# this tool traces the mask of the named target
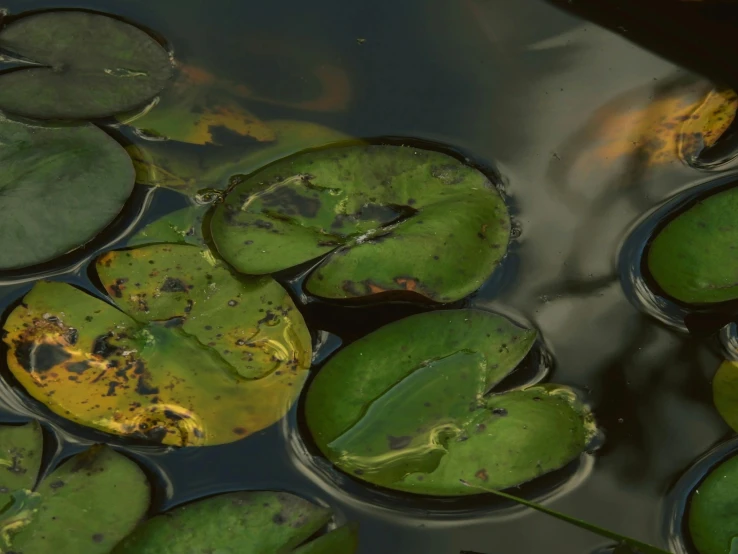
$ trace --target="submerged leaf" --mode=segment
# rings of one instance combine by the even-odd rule
[[[738,186],[711,195],[702,199],[669,221],[653,238],[647,252],[648,269],[656,282],[665,293],[679,301],[692,304],[724,302],[738,298],[738,259],[734,254],[735,245],[738,240],[738,226],[734,216],[738,208]]]
[[[699,485],[692,494],[688,517],[688,523],[690,536],[699,554],[732,554],[734,550],[733,546],[738,536],[738,515],[735,509],[736,498],[738,494],[738,457],[734,456],[716,466]]]
[[[634,164],[643,171],[682,162],[695,164],[703,152],[717,143],[733,122],[738,104],[738,96],[733,90],[713,89],[709,83],[701,83],[697,86],[672,83],[661,91],[652,87],[645,87],[622,94],[596,111],[581,131],[572,138],[555,164],[568,175],[574,173],[584,178],[591,175],[601,175],[603,171],[614,167],[626,172],[632,172]],[[630,177],[625,183],[633,182]]]
[[[251,137],[260,142],[271,142],[277,137],[270,127],[245,109],[233,99],[225,84],[197,67],[180,65],[177,75],[171,87],[164,93],[155,107],[144,114],[137,114],[132,119],[122,118],[126,123],[134,127],[145,136],[177,141],[199,145],[213,144],[217,142],[212,133],[221,130],[227,130],[238,135]]]
[[[520,484],[547,472],[563,467],[582,452],[592,434],[591,414],[564,387],[540,386],[489,396],[490,389],[514,370],[535,343],[536,331],[518,327],[501,316],[477,310],[453,310],[421,314],[390,324],[355,342],[331,358],[312,383],[306,397],[306,422],[319,449],[339,468],[366,481],[389,488],[422,494],[443,495],[475,494],[459,480],[484,483],[490,488],[504,488]]]
[[[105,133],[92,125],[53,127],[36,127],[0,118],[0,163],[3,169],[0,179],[0,239],[4,245],[0,253],[0,269],[13,269],[45,262],[77,248],[90,240],[111,223],[120,212],[131,193],[134,185],[134,172],[131,161],[122,147]]]
[[[154,98],[166,85],[172,74],[172,64],[169,53],[150,36],[139,28],[112,17],[83,11],[64,10],[35,13],[17,18],[0,31],[0,49],[38,64],[0,74],[0,110],[36,119],[91,119],[105,117],[141,107]]]
[[[158,245],[107,253],[96,263],[99,277],[120,310],[65,283],[39,282],[11,314],[5,324],[9,368],[28,392],[62,417],[108,432],[174,445],[220,444],[237,440],[277,422],[294,402],[306,377],[311,357],[311,340],[303,320],[286,291],[270,278],[237,279],[208,253],[190,245]]]
[[[237,174],[248,174],[276,160],[308,148],[322,146],[347,139],[346,134],[309,122],[276,120],[263,122],[274,135],[274,139],[248,146],[228,147],[219,147],[215,150],[202,148],[185,152],[181,150],[172,141],[142,141],[127,148],[136,168],[138,183],[169,188],[191,195],[204,188],[225,189],[229,184],[230,177]]]
[[[113,550],[113,554],[178,554],[184,552],[216,552],[224,554],[300,553],[351,554],[356,550],[352,546],[353,536],[342,533],[331,543],[335,550],[310,549],[310,546],[298,547],[326,524],[332,516],[329,509],[320,507],[291,494],[272,492],[238,492],[216,496],[179,507],[151,519],[139,527]],[[315,541],[319,547],[323,537]],[[324,537],[336,536],[334,532]]]
[[[323,298],[345,299],[392,291],[412,291],[438,302],[455,301],[475,291],[494,270],[505,255],[512,225],[503,199],[484,174],[447,155],[409,147],[352,145],[299,154],[274,164],[246,178],[227,194],[226,200],[215,209],[211,224],[212,236],[222,256],[240,272],[248,274],[269,274],[324,256],[324,260],[306,280],[306,289]]]

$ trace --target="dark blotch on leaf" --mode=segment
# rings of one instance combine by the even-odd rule
[[[397,437],[389,435],[387,437],[389,448],[391,450],[400,450],[405,448],[411,444],[412,438],[411,436],[403,436]]]
[[[160,289],[162,293],[163,292],[171,293],[176,292],[187,292],[187,287],[185,283],[181,280],[175,278],[167,277],[162,285]]]

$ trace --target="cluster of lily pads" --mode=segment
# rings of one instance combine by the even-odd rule
[[[97,295],[60,281],[38,281],[8,315],[3,326],[9,372],[25,392],[62,418],[107,434],[114,445],[122,438],[175,447],[205,447],[242,440],[282,419],[302,395],[310,441],[337,469],[368,485],[419,495],[452,496],[493,493],[540,510],[647,553],[664,551],[572,519],[503,492],[575,462],[586,450],[597,430],[590,410],[571,388],[537,381],[504,392],[496,389],[541,344],[538,332],[493,312],[446,305],[469,297],[502,265],[511,239],[511,221],[504,197],[489,176],[457,156],[428,148],[354,141],[318,126],[254,122],[224,106],[181,120],[169,109],[192,82],[194,72],[177,64],[167,48],[137,26],[96,12],[65,10],[27,13],[7,19],[0,31],[0,50],[18,66],[0,74],[0,159],[5,170],[0,178],[1,269],[25,273],[87,244],[118,218],[136,186],[168,187],[197,198],[189,207],[162,217],[93,261],[89,271],[103,289]],[[38,424],[0,428],[5,504],[0,514],[2,549],[36,553],[52,543],[56,552],[176,552],[183,543],[226,552],[352,553],[357,547],[356,531],[349,525],[322,533],[332,520],[331,511],[285,492],[240,492],[204,499],[146,519],[151,488],[139,465],[109,446],[97,446],[66,461],[39,481],[43,438]],[[729,218],[737,197],[731,188],[698,202],[660,228],[648,247],[647,271],[659,291],[684,304],[723,305],[738,298],[729,260],[735,232]],[[340,349],[321,367],[313,367],[313,335],[300,312],[305,297],[345,305],[397,299],[432,304],[436,309],[393,322]],[[738,522],[724,515],[732,500],[719,478],[738,483],[738,466],[731,459],[703,481],[690,513],[690,529],[700,554],[727,554],[738,533]],[[237,159],[215,158],[201,165],[175,162],[167,143],[211,144],[217,126],[273,144]],[[725,362],[715,381],[716,404],[728,422],[738,429],[736,362]],[[301,295],[295,300],[275,275],[300,273]],[[124,148],[119,141],[126,129],[145,139]],[[106,499],[125,489],[120,505]],[[203,187],[216,202],[203,204]],[[722,525],[719,539],[712,530],[717,520]],[[310,371],[317,373],[303,394]]]
[[[39,280],[3,322],[8,368],[22,389],[63,418],[111,435],[178,447],[203,447],[240,440],[279,421],[298,399],[311,367],[313,341],[296,302],[271,274],[307,264],[304,293],[329,301],[380,300],[394,296],[443,304],[463,299],[480,287],[505,259],[512,225],[504,198],[487,175],[449,154],[406,146],[347,142],[287,157],[260,170],[224,181],[224,168],[210,185],[225,190],[213,208],[193,206],[155,222],[130,239],[125,248],[102,253],[90,268],[108,295],[105,299],[62,282]],[[439,309],[392,323],[342,349],[323,366],[306,392],[305,411],[313,442],[337,468],[373,485],[419,494],[453,497],[512,487],[568,465],[585,451],[595,431],[592,415],[572,390],[556,384],[536,384],[496,394],[492,389],[519,366],[537,344],[538,333],[495,313],[472,309]],[[114,137],[121,122],[156,121],[157,99],[178,72],[170,52],[142,29],[102,14],[84,11],[49,11],[10,17],[0,31],[0,47],[18,66],[0,75],[0,156],[6,170],[0,178],[0,208],[9,215],[0,225],[2,269],[24,272],[83,246],[118,218],[137,181],[166,187],[156,149],[139,145],[126,151]],[[357,544],[353,527],[342,527],[305,543],[330,521],[330,511],[286,493],[254,492],[222,495],[183,506],[139,524],[149,508],[149,485],[138,465],[108,446],[98,446],[65,462],[38,483],[43,446],[39,425],[0,428],[0,448],[7,458],[4,490],[11,491],[0,517],[4,548],[34,553],[53,543],[56,552],[175,552],[179,543],[240,552],[353,552]],[[106,501],[116,490],[125,491],[121,506]],[[251,169],[250,161],[227,166],[227,170]],[[221,124],[225,118],[212,117],[198,128]],[[185,182],[214,178],[198,171]],[[48,525],[52,518],[63,518],[68,524]]]

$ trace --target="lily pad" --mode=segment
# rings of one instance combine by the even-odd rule
[[[0,111],[38,119],[91,119],[104,117],[141,107],[153,99],[166,85],[172,75],[173,67],[170,54],[148,34],[137,27],[107,16],[83,11],[50,11],[23,16],[13,21],[0,31],[0,48],[11,54],[37,64],[0,74]]]
[[[713,390],[713,400],[718,411],[729,426],[738,431],[738,362],[728,360],[723,362],[720,366],[713,380],[712,386]]]
[[[190,244],[203,247],[207,244],[202,234],[203,219],[209,206],[188,206],[165,215],[146,226],[127,241],[128,247],[161,243],[178,244]]]
[[[0,543],[3,552],[55,552],[61,554],[107,554],[117,542],[129,533],[146,513],[150,500],[149,486],[145,474],[133,461],[107,447],[97,446],[66,461],[34,488],[38,476],[43,439],[39,425],[35,422],[21,427],[3,428],[0,432],[0,451],[11,454],[12,465],[4,467],[2,484],[11,490],[12,500],[0,514]]]
[[[665,227],[656,234],[648,248],[647,259],[649,271],[656,282],[668,295],[681,302],[692,304],[709,304],[738,299],[738,259],[734,254],[734,246],[738,240],[738,226],[734,215],[738,207],[738,188],[731,188],[702,199],[667,223]]]
[[[261,430],[281,419],[299,394],[311,361],[311,339],[303,320],[286,291],[271,278],[236,278],[207,252],[191,245],[156,245],[108,253],[97,261],[97,273],[117,308],[66,283],[39,281],[5,322],[9,369],[30,394],[64,418],[110,433],[174,445],[205,445],[231,442]]]
[[[0,239],[4,245],[0,253],[0,269],[13,269],[45,262],[77,248],[93,238],[116,218],[131,194],[134,184],[134,168],[124,149],[104,132],[91,125],[52,127],[36,127],[8,120],[0,116],[0,163],[3,168],[0,180]]]
[[[690,535],[697,550],[700,554],[733,554],[735,545],[738,541],[738,515],[735,508],[738,491],[738,457],[732,457],[715,467],[692,493],[688,516],[688,522]]]
[[[535,386],[502,394],[489,394],[492,387],[513,371],[532,348],[538,333],[519,327],[502,316],[478,310],[452,310],[421,314],[392,323],[349,345],[326,363],[308,389],[305,409],[307,424],[318,447],[338,468],[368,482],[398,490],[439,496],[478,494],[468,483],[478,483],[492,489],[502,489],[520,484],[566,465],[582,453],[594,430],[591,415],[566,388],[553,385]]]
[[[151,519],[139,527],[113,550],[113,554],[179,554],[185,552],[217,552],[221,554],[260,554],[264,553],[287,554],[352,554],[356,549],[355,538],[350,528],[344,527],[304,545],[300,546],[330,521],[331,511],[290,494],[273,492],[236,492],[217,496],[182,506]],[[333,550],[320,549],[324,544],[333,545]]]
[[[299,121],[276,120],[263,122],[275,134],[273,139],[267,140],[265,135],[260,135],[263,140],[251,145],[232,147],[212,146],[208,148],[191,146],[185,152],[176,141],[138,141],[127,148],[136,168],[138,183],[169,188],[188,194],[193,194],[204,188],[225,189],[229,184],[231,175],[247,174],[279,159],[306,149],[326,145],[349,138],[345,134],[314,123]]]
[[[346,299],[393,291],[412,291],[438,302],[456,301],[475,291],[494,270],[505,255],[512,225],[503,199],[484,174],[445,154],[403,146],[353,145],[297,154],[253,174],[232,190],[214,212],[211,224],[212,236],[223,258],[239,271],[248,274],[269,274],[324,256],[323,260],[307,279],[306,288],[313,295],[332,299]]]

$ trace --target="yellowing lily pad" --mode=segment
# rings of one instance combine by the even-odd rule
[[[8,366],[27,392],[62,417],[110,433],[173,445],[205,445],[231,442],[257,432],[279,420],[295,400],[306,377],[311,358],[311,340],[303,320],[286,291],[270,278],[236,278],[207,252],[193,245],[156,245],[108,253],[98,260],[97,271],[116,307],[65,283],[39,281],[5,322]]]
[[[153,99],[166,85],[171,77],[173,68],[169,53],[149,35],[139,28],[114,18],[84,11],[63,10],[32,13],[14,20],[0,31],[0,48],[7,53],[39,64],[0,73],[0,109],[6,112],[36,119],[90,119],[106,117],[141,107]]]
[[[533,330],[521,328],[501,316],[477,310],[454,310],[424,313],[392,323],[349,345],[328,361],[307,390],[305,411],[307,424],[320,451],[340,469],[367,482],[402,491],[441,496],[480,494],[473,484],[496,490],[515,486],[568,464],[582,453],[594,430],[591,414],[566,387],[542,385],[500,394],[489,394],[491,388],[512,372],[531,349],[538,335]]]
[[[138,528],[113,550],[113,554],[180,554],[186,552],[212,552],[240,554],[292,553],[297,554],[353,554],[356,549],[355,531],[350,527],[343,527],[310,541],[311,537],[331,520],[331,511],[293,495],[285,493],[255,491],[229,493],[194,502],[177,508],[149,520]]]
[[[713,89],[706,83],[702,86],[676,87],[667,93],[654,97],[652,88],[640,89],[623,94],[597,111],[582,130],[575,136],[568,149],[560,155],[561,162],[568,167],[567,171],[586,176],[620,164],[638,163],[642,167],[651,169],[681,162],[697,165],[701,153],[714,145],[734,121],[738,102],[738,95],[731,89]]]
[[[132,118],[121,118],[128,124],[133,126],[145,136],[182,142],[199,145],[213,144],[217,142],[213,135],[217,128],[225,129],[237,135],[251,137],[260,142],[269,142],[275,140],[276,136],[269,126],[248,111],[229,94],[227,86],[212,75],[197,67],[180,65],[175,79],[172,84],[162,95],[156,105],[144,114],[137,114]]]
[[[224,259],[243,274],[267,274],[325,257],[305,282],[307,290],[317,296],[333,299],[347,299],[394,291],[411,291],[438,302],[456,301],[473,292],[489,277],[506,254],[512,224],[503,198],[484,174],[445,154],[405,146],[353,145],[302,153],[283,160],[249,176],[227,193],[225,201],[217,206],[211,221],[212,238]]]
[[[107,447],[97,446],[66,461],[36,485],[40,467],[43,438],[39,424],[34,422],[23,426],[0,428],[0,449],[3,463],[0,469],[0,482],[11,499],[0,512],[0,549],[4,552],[32,553],[52,552],[60,554],[107,554],[119,540],[131,532],[147,511],[150,499],[149,487],[145,474],[133,461]]]

